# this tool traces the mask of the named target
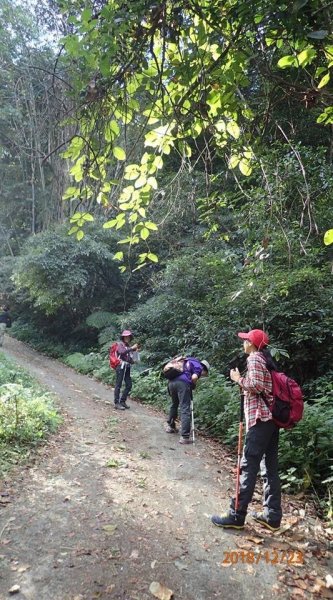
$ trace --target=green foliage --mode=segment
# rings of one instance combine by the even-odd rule
[[[322,493],[323,489],[332,488],[332,482],[326,481],[331,474],[331,467],[333,459],[332,444],[333,414],[333,405],[328,395],[316,398],[311,404],[306,404],[303,418],[291,432],[283,430],[280,441],[279,463],[284,474],[284,488],[289,491],[310,490],[316,490]]]
[[[114,326],[110,327],[107,327],[100,332],[98,338],[99,345],[101,346],[101,351],[107,353],[111,345],[114,341],[119,338],[119,331],[120,327]]]
[[[106,293],[109,306],[117,308],[121,306],[121,283],[119,271],[113,260],[113,255],[105,240],[95,240],[94,235],[86,236],[84,244],[76,242],[67,236],[63,228],[59,228],[55,232],[50,231],[38,235],[28,241],[25,250],[14,273],[14,280],[17,292],[25,293],[27,300],[36,309],[47,315],[54,315],[65,310],[71,315],[73,320],[79,316],[87,316],[98,302],[104,301]]]
[[[238,432],[240,396],[237,387],[233,385],[222,375],[212,369],[207,379],[198,380],[197,388],[194,393],[194,406],[196,426],[204,432],[222,440],[225,444],[236,444],[237,440]]]
[[[115,382],[115,370],[111,369],[109,365],[108,357],[105,357],[103,361],[99,367],[93,370],[93,376],[97,379],[109,385],[114,386]]]
[[[35,443],[45,438],[49,432],[54,432],[59,422],[59,418],[55,409],[51,404],[49,396],[44,393],[37,395],[35,390],[27,389],[23,385],[15,383],[9,383],[0,386],[0,420],[1,424],[0,429],[0,442],[8,442]]]
[[[103,361],[102,355],[93,352],[86,355],[79,352],[64,357],[64,363],[73,368],[81,373],[86,374],[92,373],[96,368],[97,370]]]
[[[54,358],[60,358],[65,355],[68,351],[64,344],[51,338],[40,328],[32,322],[25,322],[22,318],[18,318],[13,323],[11,330],[11,334],[17,339],[23,342],[30,344],[33,348]]]
[[[27,372],[0,354],[0,474],[5,473],[12,463],[16,463],[29,453],[29,449],[44,440],[50,432],[54,432],[61,421],[60,417],[55,408],[50,394],[46,393],[30,376]]]
[[[88,326],[97,328],[98,329],[103,329],[107,327],[112,328],[116,331],[116,327],[115,322],[117,322],[117,316],[109,312],[103,311],[99,311],[93,313],[86,318],[86,322]]]
[[[1,386],[8,383],[16,383],[21,385],[26,388],[33,388],[34,386],[38,387],[34,379],[30,376],[28,372],[23,369],[7,358],[5,356],[1,351],[0,353],[0,362],[1,366],[0,373],[0,384]]]
[[[76,4],[65,0],[61,4],[65,17],[71,16],[71,32],[64,40],[73,86],[83,105],[78,117],[82,133],[73,138],[64,155],[74,163],[71,172],[77,185],[71,187],[66,196],[75,199],[79,197],[96,198],[98,202],[107,205],[114,185],[120,187],[117,196],[118,204],[104,227],[118,229],[127,226],[126,237],[122,241],[133,246],[145,241],[156,226],[147,218],[146,211],[160,185],[161,171],[177,153],[183,164],[193,168],[202,158],[209,174],[213,160],[224,162],[237,178],[243,176],[251,177],[255,164],[260,164],[262,140],[283,139],[287,156],[299,130],[294,124],[294,113],[309,124],[319,139],[324,125],[331,123],[330,69],[332,65],[332,37],[329,12],[318,8],[316,3],[296,4],[291,11],[276,0],[272,2],[239,2],[236,9],[232,0],[221,5],[217,0],[210,2],[153,4],[149,2],[138,2],[128,5],[118,2],[109,3],[97,12]],[[133,144],[126,134],[131,127],[138,131],[137,138],[144,137],[144,144],[133,157]],[[157,259],[145,246],[138,258],[139,265]],[[96,195],[95,179],[101,181]],[[200,153],[203,140],[207,151]]]
[[[131,394],[133,397],[138,399],[143,402],[157,407],[166,410],[169,402],[169,398],[165,379],[161,377],[160,372],[151,370],[148,374],[141,375],[140,373],[134,371],[132,376],[133,384],[133,388]]]

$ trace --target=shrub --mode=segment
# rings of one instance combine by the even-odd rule
[[[325,494],[328,488],[333,486],[331,481],[324,482],[331,474],[331,468],[333,457],[332,441],[333,419],[333,406],[331,400],[327,395],[317,399],[311,404],[306,404],[303,418],[292,431],[281,431],[279,461],[282,472],[288,474],[284,478],[284,489],[291,491],[298,491],[302,489],[314,489],[318,492]]]
[[[59,424],[60,419],[50,399],[49,393],[41,392],[37,392],[32,388],[27,388],[20,384],[10,383],[0,386],[0,442],[10,442],[14,441],[26,444],[32,444],[44,439],[49,432],[54,432]]]
[[[98,369],[104,360],[101,354],[91,352],[91,353],[85,355],[79,352],[74,353],[69,355],[64,358],[64,363],[73,368],[81,373],[86,374],[93,373],[94,370]]]
[[[115,382],[115,370],[111,369],[108,362],[108,359],[104,359],[103,364],[98,368],[93,371],[93,376],[97,379],[109,385],[110,385],[114,386]]]
[[[11,330],[11,334],[17,339],[32,346],[33,348],[54,358],[60,358],[65,355],[68,351],[64,345],[58,341],[54,340],[44,333],[42,329],[38,327],[33,323],[26,323],[23,319],[19,318],[14,321]]]
[[[54,432],[62,419],[55,408],[50,394],[46,393],[33,379],[27,372],[0,354],[0,475],[7,471],[10,465],[19,461],[28,453],[30,448],[45,439],[49,432]]]
[[[170,400],[167,390],[166,380],[160,376],[159,372],[151,369],[148,373],[135,371],[132,373],[133,387],[131,394],[132,396],[137,398],[144,403],[158,407],[158,408],[166,410]]]

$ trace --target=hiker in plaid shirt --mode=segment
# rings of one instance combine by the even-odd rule
[[[247,355],[247,374],[243,378],[237,369],[231,369],[230,378],[240,386],[241,391],[244,395],[244,410],[246,425],[246,435],[241,467],[239,498],[237,513],[235,509],[235,500],[232,499],[229,512],[221,517],[213,515],[212,522],[218,526],[228,528],[240,529],[244,527],[248,504],[251,502],[255,487],[257,475],[260,468],[263,480],[264,492],[263,513],[252,513],[253,518],[258,522],[273,531],[279,529],[282,517],[281,504],[281,492],[278,471],[278,451],[279,429],[272,419],[271,413],[263,398],[263,394],[268,405],[272,402],[272,381],[269,369],[276,370],[276,366],[269,352],[266,348],[269,342],[269,338],[263,330],[256,329],[246,333],[238,333],[239,337],[244,340],[244,350]]]

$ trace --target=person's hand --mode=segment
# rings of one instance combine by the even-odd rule
[[[131,348],[133,351],[137,351],[139,347],[138,344],[134,344]]]
[[[238,384],[241,376],[239,371],[238,368],[235,368],[230,370],[230,379],[235,382]]]

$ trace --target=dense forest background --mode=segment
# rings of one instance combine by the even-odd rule
[[[213,366],[211,378],[197,392],[197,423],[201,429],[230,443],[235,443],[239,399],[227,376],[231,364],[243,364],[236,332],[248,328],[265,328],[270,334],[272,350],[282,366],[303,385],[307,403],[305,418],[295,430],[282,435],[281,458],[285,490],[316,490],[326,506],[331,506],[333,398],[332,245],[324,244],[324,233],[332,227],[333,89],[330,79],[333,50],[331,9],[320,2],[296,1],[291,8],[277,3],[247,3],[191,2],[114,2],[86,0],[46,0],[36,3],[3,0],[0,9],[1,110],[0,123],[0,285],[2,302],[10,305],[14,319],[13,335],[85,372],[113,382],[107,359],[108,348],[123,326],[131,328],[142,347],[142,363],[135,379],[135,395],[162,407],[167,400],[159,366],[178,352],[206,357]]]

